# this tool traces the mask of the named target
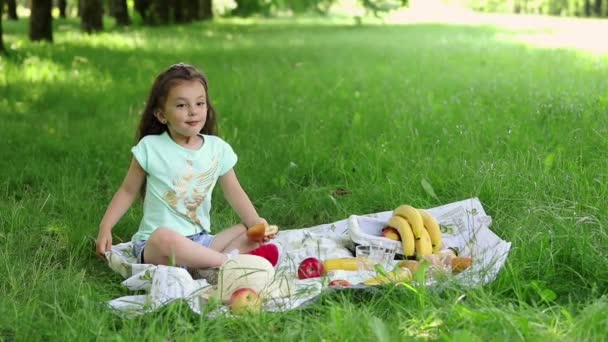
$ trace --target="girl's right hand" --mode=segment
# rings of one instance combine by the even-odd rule
[[[96,242],[96,254],[100,257],[104,259],[105,259],[105,254],[106,252],[111,250],[112,244],[112,237],[111,232],[101,231],[100,229]]]

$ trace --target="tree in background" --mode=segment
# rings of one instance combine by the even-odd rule
[[[83,31],[89,33],[97,32],[103,30],[103,5],[102,0],[80,0],[81,4],[81,26]]]
[[[33,41],[46,40],[50,42],[53,42],[52,21],[52,17],[51,13],[52,9],[52,0],[31,0],[30,7],[31,5],[31,10],[29,26],[29,38]]]
[[[150,3],[150,0],[134,0],[134,7],[137,12],[140,16],[145,23],[146,21],[146,13]]]
[[[153,19],[154,24],[158,24],[163,25],[169,24],[171,19],[171,8],[169,0],[152,0],[150,8],[148,17]]]
[[[360,0],[361,5],[367,10],[373,12],[374,16],[379,17],[381,13],[385,13],[399,8],[403,6],[407,6],[409,2],[408,0],[392,0],[394,1],[386,0]]]
[[[602,17],[606,16],[605,10],[608,0],[455,0],[465,4],[474,9],[479,11],[490,12],[506,12],[530,14],[567,15],[572,16],[595,16]]]
[[[185,22],[190,22],[200,20],[200,1],[197,0],[193,1],[188,1],[186,0],[183,7],[184,14],[184,18]]]
[[[209,20],[213,18],[213,13],[212,0],[201,0],[200,3],[200,19],[203,20]]]
[[[237,6],[229,14],[244,17],[259,14],[269,16],[280,11],[288,11],[294,13],[317,12],[315,13],[325,15],[333,5],[339,3],[341,0],[235,0]],[[356,2],[363,8],[377,16],[408,5],[409,0],[357,0]]]
[[[603,0],[595,0],[593,8],[593,13],[594,15],[599,17],[603,16]]]
[[[145,0],[146,6],[145,13],[146,14],[142,15],[145,24],[150,25],[164,25],[169,24],[170,18],[170,5],[169,0]]]
[[[207,20],[212,19],[213,15],[212,10],[212,0],[171,0],[170,6],[173,10],[175,22],[181,23],[182,22],[189,22],[201,20]]]
[[[8,9],[8,18],[12,20],[18,20],[16,0],[6,0],[5,2],[7,3]]]
[[[2,19],[4,4],[4,0],[0,0],[0,54],[4,54],[5,52],[5,50],[3,40],[2,20]]]
[[[212,7],[211,0],[135,0],[134,5],[135,9],[146,25],[165,25],[174,22],[181,23],[204,19],[212,19]]]
[[[67,17],[66,12],[67,4],[67,0],[58,0],[57,5],[57,6],[59,10],[59,15],[61,18],[65,18]]]
[[[243,17],[247,17],[255,14],[270,15],[273,3],[271,1],[257,0],[235,0],[237,6],[231,12],[232,15]]]
[[[110,0],[110,11],[112,15],[116,20],[117,25],[121,26],[125,26],[130,25],[131,21],[129,16],[128,9],[127,0]]]
[[[170,0],[169,6],[172,8],[173,12],[173,19],[176,23],[180,23],[187,22],[188,20],[186,16],[185,10],[184,8],[186,0]]]

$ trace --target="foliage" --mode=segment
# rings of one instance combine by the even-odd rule
[[[464,0],[466,4],[479,11],[498,12],[531,13],[557,15],[584,16],[608,16],[608,1],[604,0]]]
[[[232,12],[233,15],[242,16],[250,16],[256,14],[261,14],[267,16],[283,11],[289,11],[293,13],[304,13],[311,12],[321,14],[327,14],[328,10],[334,5],[339,4],[344,1],[336,0],[255,0],[251,1],[247,0],[236,0],[237,6]],[[358,5],[368,10],[376,15],[399,8],[408,4],[408,0],[357,0]]]
[[[3,39],[2,19],[3,10],[4,6],[4,0],[0,0],[0,54],[4,54],[5,52],[4,44]]]

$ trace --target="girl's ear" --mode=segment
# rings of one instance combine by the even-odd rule
[[[165,124],[167,123],[167,121],[164,115],[161,110],[158,109],[154,111],[154,115],[160,123]]]

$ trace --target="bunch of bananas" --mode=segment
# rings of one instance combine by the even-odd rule
[[[439,252],[442,248],[442,235],[438,224],[434,217],[422,209],[417,209],[409,205],[402,205],[394,210],[393,215],[388,222],[386,228],[382,231],[385,237],[389,234],[385,232],[391,228],[398,232],[398,238],[402,242],[403,254],[409,257],[415,256],[419,260],[426,256]]]

